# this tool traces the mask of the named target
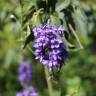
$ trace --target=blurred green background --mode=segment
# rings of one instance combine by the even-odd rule
[[[76,52],[71,52],[69,53],[69,57],[66,63],[61,69],[60,79],[62,87],[61,88],[62,92],[62,96],[96,96],[96,1],[94,0],[80,0],[80,5],[84,11],[85,14],[88,22],[87,26],[87,32],[85,37],[84,38],[84,42],[82,38],[81,37],[81,41],[84,47],[84,49]],[[20,34],[20,14],[21,12],[20,5],[18,2],[18,0],[0,0],[0,96],[15,96],[16,92],[21,90],[22,88],[18,80],[18,65],[21,60],[23,57],[22,51],[20,47],[21,41],[19,40],[21,35]],[[23,50],[26,60],[27,58],[33,61],[32,66],[33,76],[31,84],[34,86],[41,95],[39,96],[48,96],[47,90],[47,86],[43,70],[42,65],[37,62],[33,59],[34,55],[33,55],[31,50],[28,46]],[[59,87],[59,85],[55,82],[53,82],[54,92],[55,95],[53,96],[60,96],[60,92],[58,91]],[[27,11],[28,8],[27,3],[28,3],[27,0],[26,1],[25,11]],[[82,29],[83,31],[83,27],[82,25]],[[82,33],[83,35],[86,33]],[[61,0],[62,3],[63,0]],[[31,45],[32,41],[30,44]]]

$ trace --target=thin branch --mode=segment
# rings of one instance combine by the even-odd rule
[[[80,49],[83,49],[83,47],[78,36],[77,35],[71,24],[69,24],[69,27],[76,39],[80,47]]]

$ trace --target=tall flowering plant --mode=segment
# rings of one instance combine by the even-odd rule
[[[68,57],[68,53],[71,51],[78,51],[78,50],[83,48],[83,47],[76,32],[77,31],[81,32],[86,32],[86,30],[83,30],[83,27],[86,26],[85,21],[85,16],[83,13],[82,17],[81,15],[82,13],[81,9],[80,8],[79,1],[77,0],[72,0],[74,1],[68,0],[62,0],[62,4],[60,4],[59,0],[51,0],[53,1],[47,0],[37,0],[29,1],[29,4],[31,4],[31,7],[26,11],[27,8],[23,5],[25,4],[23,0],[18,0],[20,1],[21,13],[21,19],[20,17],[21,23],[21,40],[25,40],[24,44],[23,42],[23,48],[20,50],[24,50],[28,45],[28,49],[31,51],[35,58],[32,59],[37,60],[38,60],[38,62],[43,64],[45,75],[48,87],[48,90],[49,96],[54,96],[53,93],[54,93],[54,89],[52,85],[52,81],[54,77],[56,77],[61,70],[62,67],[66,61]],[[31,80],[31,68],[29,62],[25,62],[25,61],[21,63],[19,69],[19,80],[22,86],[23,85]],[[27,94],[27,93],[34,92],[32,87],[29,87],[23,91],[24,94],[26,93],[26,95],[17,95],[18,96],[38,96],[36,95],[31,95]],[[72,44],[68,41],[73,40],[72,39],[78,43],[79,45],[79,47],[76,46],[78,45]],[[29,46],[29,43],[32,42],[32,46]],[[79,20],[78,21],[78,16],[81,16]],[[82,25],[79,23],[82,23],[83,26],[80,26],[78,25]],[[82,35],[81,33],[82,39],[84,39]],[[20,93],[17,94],[21,94],[21,91]],[[23,33],[26,32],[26,34]],[[81,27],[82,27],[82,31],[81,28]]]

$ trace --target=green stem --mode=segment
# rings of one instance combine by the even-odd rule
[[[24,42],[23,37],[23,2],[24,1],[20,2],[20,12],[21,10],[20,15],[20,26],[21,24],[20,29],[20,37],[21,45],[20,47],[21,51],[20,49],[21,52],[23,48],[23,40]]]
[[[20,35],[22,39],[23,26],[23,5],[19,5],[21,6],[21,33],[20,31],[21,34]]]
[[[52,93],[52,85],[50,77],[48,68],[46,67],[48,66],[44,66],[45,75],[48,87],[49,95],[49,96],[53,96]]]
[[[79,44],[81,50],[82,48],[83,50],[83,47],[80,41],[78,36],[73,28],[71,24],[69,24],[69,27],[76,39]]]

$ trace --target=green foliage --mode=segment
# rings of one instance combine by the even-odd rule
[[[60,24],[64,25],[66,31],[64,34],[65,38],[62,38],[68,47],[69,56],[67,62],[65,62],[65,65],[61,68],[60,72],[55,72],[54,77],[52,73],[51,72],[52,80],[54,90],[53,92],[54,96],[96,96],[96,91],[95,93],[96,85],[96,63],[95,65],[96,59],[95,61],[96,55],[96,46],[95,42],[96,36],[96,10],[94,0],[62,0],[9,0],[0,0],[0,95],[3,96],[15,96],[16,92],[20,90],[22,88],[21,87],[18,81],[18,65],[22,58],[31,59],[33,63],[33,75],[32,84],[42,96],[48,96],[47,85],[45,81],[45,79],[43,69],[41,64],[38,64],[38,62],[34,60],[35,56],[34,55],[34,47],[33,49],[34,38],[32,30],[32,28],[39,24],[44,23],[50,18],[52,22],[53,25],[60,25]],[[76,38],[77,35],[79,40],[80,41],[84,48],[83,50],[77,51],[76,50],[80,49],[79,46],[78,41]],[[70,23],[76,36],[72,33],[72,28],[71,30],[69,25]],[[75,49],[76,52],[74,52]],[[60,92],[61,89],[61,94]]]

